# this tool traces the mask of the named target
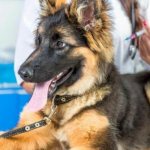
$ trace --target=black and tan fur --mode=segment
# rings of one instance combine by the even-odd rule
[[[150,150],[150,108],[144,88],[150,76],[150,73],[142,73],[135,75],[119,75],[113,63],[113,48],[110,30],[111,30],[111,22],[108,13],[109,9],[106,0],[75,0],[68,6],[63,5],[60,10],[50,8],[54,6],[47,0],[42,0],[41,5],[43,10],[41,14],[41,21],[37,30],[36,41],[36,49],[21,67],[20,70],[27,68],[34,69],[34,74],[33,78],[27,78],[23,77],[26,81],[39,82],[47,81],[68,67],[74,67],[75,70],[71,77],[62,85],[57,90],[55,94],[58,95],[77,95],[77,98],[65,104],[59,106],[51,124],[43,128],[8,139],[0,139],[0,149],[7,150],[61,150],[65,149],[76,150]],[[31,114],[26,112],[23,113],[19,126],[27,125],[41,119],[44,115],[49,113],[51,104],[51,100],[49,100],[46,107],[40,112]],[[55,45],[57,39],[61,40],[68,45],[62,49],[58,49]]]

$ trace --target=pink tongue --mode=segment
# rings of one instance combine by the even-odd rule
[[[30,101],[29,102],[26,107],[25,110],[31,112],[36,112],[40,110],[46,105],[47,101],[47,99],[49,87],[52,81],[51,80],[44,83],[36,84],[35,87],[33,94]]]

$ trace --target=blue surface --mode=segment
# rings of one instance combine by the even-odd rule
[[[5,83],[3,82],[7,83],[5,82],[10,83],[16,83],[16,79],[14,74],[14,70],[13,67],[14,69],[14,64],[0,64],[0,83]]]
[[[15,128],[18,122],[20,117],[20,113],[21,113],[23,108],[25,105],[30,99],[30,95],[27,94],[21,87],[17,86],[13,68],[15,66],[12,64],[0,64],[0,131],[6,131]]]
[[[11,88],[12,92],[11,94],[10,90],[0,90],[0,102],[1,100],[0,109],[0,131],[6,131],[16,127],[16,126],[18,122],[20,117],[20,113],[21,113],[24,106],[28,101],[30,99],[30,95],[26,94],[22,94],[16,93],[20,90],[16,89],[14,89],[12,90]],[[2,91],[4,92],[2,95]]]

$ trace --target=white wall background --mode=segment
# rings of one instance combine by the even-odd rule
[[[13,59],[13,58],[15,47],[18,31],[20,20],[22,13],[23,6],[24,2],[24,0],[0,0],[0,62],[3,62],[5,60],[12,61]]]

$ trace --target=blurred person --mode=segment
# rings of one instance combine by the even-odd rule
[[[32,93],[34,86],[34,84],[30,83],[24,82],[18,74],[18,70],[20,66],[25,60],[34,50],[34,31],[35,31],[38,24],[38,20],[40,11],[40,7],[38,1],[36,0],[26,0],[24,4],[24,7],[21,21],[20,26],[17,43],[16,46],[15,59],[14,64],[15,62],[15,73],[17,81],[17,83],[23,87],[28,93]]]
[[[149,70],[150,68],[150,25],[150,1],[148,0],[116,0],[112,1],[113,14],[114,20],[113,18],[114,24],[114,30],[113,35],[114,39],[115,55],[115,63],[117,66],[120,72],[121,73],[125,74],[126,73],[134,73],[139,72],[145,70]],[[142,31],[143,30],[145,30],[145,33],[134,39],[126,40],[128,36],[129,37],[134,33]]]
[[[108,0],[112,8],[110,11],[110,15],[112,16],[112,20],[114,24],[112,31],[114,41],[115,53],[115,63],[121,73],[135,73],[144,70],[150,69],[150,30],[149,26],[150,22],[150,4],[149,0],[142,0],[137,2],[137,0],[128,0],[130,1],[122,0]],[[39,4],[37,0],[26,0],[19,32],[18,40],[16,48],[15,63],[15,72],[18,84],[22,85],[22,86],[27,92],[32,93],[35,84],[25,82],[21,79],[17,73],[20,66],[25,60],[34,50],[34,32],[38,24],[38,20],[40,12],[40,8]],[[142,30],[145,27],[145,33],[139,37],[132,40],[124,40],[135,32]],[[146,22],[147,24],[146,26],[142,26],[142,22]],[[71,1],[69,0],[66,2],[68,3]],[[134,21],[134,26],[133,24]]]

